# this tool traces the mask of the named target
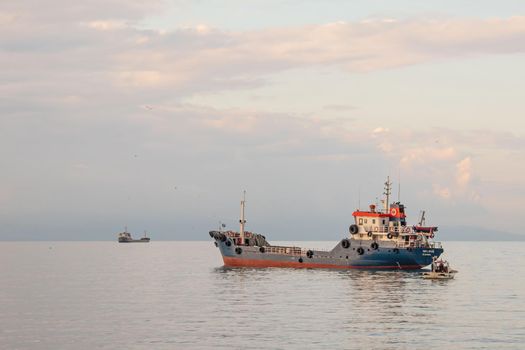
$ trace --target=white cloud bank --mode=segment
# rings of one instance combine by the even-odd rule
[[[97,1],[74,5],[67,1],[54,0],[37,12],[30,0],[0,4],[0,36],[2,56],[0,64],[15,73],[9,76],[9,82],[61,79],[78,79],[80,83],[101,85],[116,84],[116,88],[161,89],[174,89],[175,94],[186,95],[199,91],[213,91],[258,85],[266,75],[293,68],[334,66],[348,72],[359,72],[386,69],[435,61],[485,54],[505,54],[525,51],[525,16],[497,19],[435,19],[373,20],[322,24],[248,31],[225,31],[201,25],[191,28],[183,27],[172,31],[140,29],[140,21],[162,8],[161,3],[125,0]],[[85,73],[98,74],[90,81],[86,80]]]
[[[164,78],[156,80],[159,86],[190,87],[207,89],[203,86],[207,81],[214,88],[234,88],[236,84],[251,83],[254,76],[262,76],[293,68],[333,65],[349,72],[359,72],[386,69],[429,62],[483,54],[499,54],[525,52],[525,16],[498,20],[412,20],[341,23],[241,32],[227,32],[219,30],[183,29],[161,34],[154,31],[142,34],[146,39],[143,45],[129,46],[127,50],[114,56],[117,64],[128,72],[141,72],[152,68]],[[137,31],[128,30],[118,34],[129,38],[138,35]],[[141,73],[131,82],[132,86],[141,86],[142,79]],[[146,75],[143,80],[145,86],[151,86],[151,79]]]

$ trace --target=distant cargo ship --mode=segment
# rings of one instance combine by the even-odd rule
[[[419,269],[429,265],[443,253],[441,243],[433,241],[437,227],[425,226],[424,211],[418,225],[411,226],[407,225],[404,205],[399,202],[389,203],[391,191],[391,184],[388,178],[385,184],[385,193],[384,209],[377,210],[375,205],[371,205],[367,211],[357,210],[353,212],[354,222],[349,228],[349,237],[345,237],[331,250],[320,250],[289,246],[275,246],[268,243],[265,236],[244,230],[246,221],[244,217],[245,205],[245,197],[241,202],[240,232],[224,231],[222,226],[218,231],[210,231],[209,234],[214,240],[221,253],[225,266],[236,267],[274,267],[307,268],[364,269]]]
[[[133,239],[130,233],[128,231],[127,233],[127,228],[125,228],[124,232],[119,233],[118,236],[118,242],[121,243],[146,243],[150,242],[150,238],[146,236],[148,235],[144,231],[144,236],[141,238],[137,240],[138,239]]]

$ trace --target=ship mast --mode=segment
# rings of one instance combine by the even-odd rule
[[[246,221],[244,217],[245,205],[245,199],[246,191],[243,191],[243,198],[241,202],[241,216],[239,221],[240,223],[240,235],[241,245],[244,245],[245,240],[244,237],[244,228]]]
[[[391,186],[392,184],[390,182],[389,177],[388,175],[387,180],[385,183],[385,192],[383,193],[386,197],[385,208],[385,212],[388,213],[389,213],[389,200],[391,192]]]

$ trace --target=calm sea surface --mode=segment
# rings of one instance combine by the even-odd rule
[[[219,253],[211,242],[152,242],[148,244],[120,244],[113,242],[2,242],[0,246],[0,349],[362,349],[416,349],[525,348],[525,242],[444,242],[446,256],[459,272],[454,281],[424,281],[417,272],[385,272],[273,269],[223,269]],[[335,242],[302,242],[307,247],[331,247]]]

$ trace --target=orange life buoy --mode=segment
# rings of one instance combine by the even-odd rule
[[[391,208],[390,214],[392,215],[390,216],[396,216],[397,214],[397,209],[395,208]]]

